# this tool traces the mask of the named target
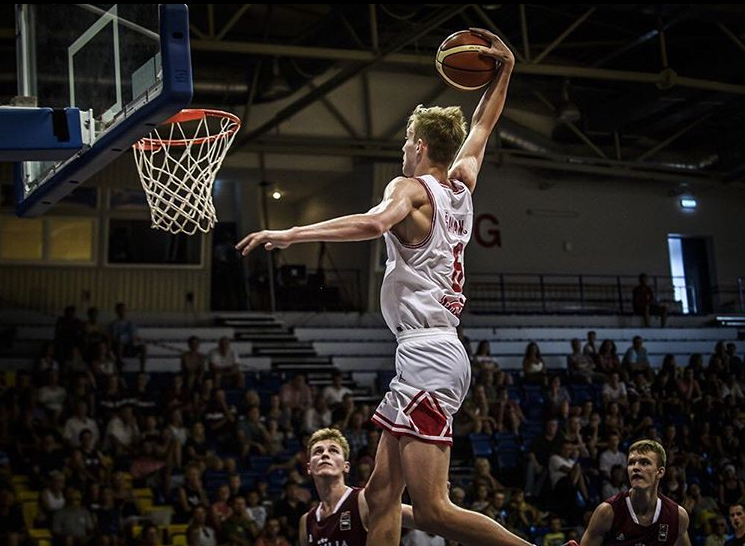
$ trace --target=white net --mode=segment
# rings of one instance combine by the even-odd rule
[[[175,233],[193,234],[198,230],[206,232],[212,229],[217,220],[212,198],[212,190],[215,177],[240,126],[240,120],[231,113],[208,110],[184,110],[153,131],[133,146],[136,164],[151,211],[152,227]]]

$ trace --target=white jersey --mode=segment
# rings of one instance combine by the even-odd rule
[[[462,182],[452,180],[453,189],[443,185],[432,175],[416,177],[426,190],[433,207],[433,216],[429,233],[421,243],[414,245],[404,244],[390,231],[384,234],[387,250],[386,269],[381,289],[381,310],[386,323],[394,334],[413,329],[457,326],[466,299],[462,292],[465,279],[463,253],[471,235],[473,219],[473,207],[471,193]]]

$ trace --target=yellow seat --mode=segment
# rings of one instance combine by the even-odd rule
[[[6,370],[5,373],[5,385],[8,387],[14,387],[16,384],[16,371],[14,370]]]
[[[28,485],[28,477],[24,475],[20,475],[14,474],[12,477],[12,482],[14,485],[18,485],[22,484],[24,485]]]
[[[149,488],[135,488],[134,490],[133,488],[133,493],[136,498],[148,498],[152,499],[153,498],[153,494],[151,489]]]
[[[185,534],[179,534],[173,536],[172,541],[173,546],[187,546],[187,538]]]
[[[52,539],[51,531],[47,528],[38,528],[34,529],[29,529],[29,536],[34,539],[41,540],[43,539],[50,540]]]
[[[39,491],[33,491],[21,488],[17,490],[17,500],[22,503],[29,502],[38,502],[39,495]]]
[[[35,502],[26,502],[22,505],[24,521],[28,529],[34,529],[34,524],[38,516],[39,510],[38,504]]]
[[[172,535],[183,534],[185,534],[186,533],[189,526],[189,524],[172,524],[168,526],[169,533]]]
[[[136,498],[135,500],[138,510],[140,514],[144,514],[153,507],[153,498]]]

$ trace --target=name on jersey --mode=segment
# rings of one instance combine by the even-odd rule
[[[456,235],[463,236],[469,234],[465,227],[465,221],[462,219],[455,218],[446,211],[444,216],[445,220],[446,228],[448,232]]]
[[[324,537],[319,539],[317,543],[320,546],[348,546],[347,540],[331,540]],[[309,534],[308,539],[308,544],[314,544],[313,538],[312,534]]]

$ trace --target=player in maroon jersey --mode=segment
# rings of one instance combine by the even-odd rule
[[[627,469],[631,490],[616,495],[606,500],[597,507],[581,540],[581,546],[691,546],[687,532],[689,519],[687,512],[673,501],[658,493],[659,484],[665,472],[666,458],[665,450],[658,442],[651,440],[640,440],[630,446],[627,462]]]
[[[349,444],[339,430],[326,428],[317,431],[311,436],[308,445],[310,459],[307,465],[308,474],[312,477],[320,498],[319,506],[303,515],[300,521],[299,536],[301,546],[320,544],[333,546],[345,544],[349,546],[363,546],[366,542],[369,517],[369,511],[363,488],[353,488],[346,485],[345,476],[350,471],[349,454]],[[414,527],[411,506],[403,505],[402,510],[403,526]]]

